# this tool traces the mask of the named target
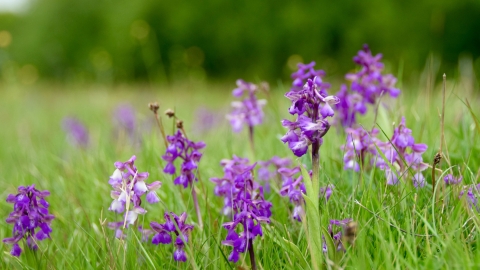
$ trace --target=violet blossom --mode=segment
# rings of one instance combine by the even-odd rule
[[[82,148],[87,148],[89,144],[89,135],[88,131],[84,125],[77,119],[73,117],[65,117],[63,120],[62,125],[64,130],[67,134],[68,141],[73,145]]]
[[[444,179],[446,185],[455,185],[460,184],[463,178],[462,176],[457,177],[453,176],[455,175],[449,174],[445,176]]]
[[[478,204],[478,199],[477,197],[480,191],[480,184],[476,184],[478,185],[473,185],[465,187],[464,190],[460,191],[459,195],[459,199],[461,199],[465,194],[466,199],[467,202],[470,208],[474,208],[478,211],[476,212],[480,212],[480,208]]]
[[[375,104],[378,98],[383,94],[388,94],[392,97],[396,98],[400,94],[400,90],[395,87],[397,79],[391,74],[383,75],[384,65],[381,61],[383,55],[379,54],[373,56],[368,46],[366,43],[363,47],[353,59],[354,62],[362,68],[356,73],[350,73],[345,76],[346,80],[351,81],[350,90],[349,92],[347,86],[342,85],[340,91],[337,95],[341,100],[336,106],[342,125],[351,127],[356,121],[356,114],[366,114],[368,104]]]
[[[196,110],[194,114],[195,116],[195,120],[192,128],[196,134],[205,134],[209,132],[210,131],[212,131],[222,123],[221,120],[222,120],[218,112],[205,107],[201,107],[197,109]]]
[[[152,235],[156,232],[150,229],[146,229],[142,227],[144,226],[138,226],[138,229],[142,236],[142,242],[148,242],[151,235]]]
[[[185,212],[178,216],[174,212],[166,213],[164,214],[165,222],[166,223],[160,224],[156,222],[151,222],[150,225],[155,234],[152,239],[152,243],[156,245],[160,244],[168,244],[172,243],[172,233],[176,238],[174,242],[175,250],[173,254],[173,258],[177,261],[181,261],[185,262],[187,259],[186,254],[184,250],[185,245],[188,241],[188,234],[193,230],[194,226],[185,223],[187,216]],[[173,222],[171,218],[171,217],[173,217]]]
[[[390,140],[384,142],[376,138],[379,132],[376,128],[369,132],[361,128],[354,129],[349,127],[346,130],[348,134],[346,144],[341,147],[344,151],[344,170],[351,169],[357,171],[360,169],[360,165],[364,166],[367,158],[371,155],[371,163],[375,165],[386,173],[387,185],[396,185],[400,178],[411,172],[413,185],[417,188],[425,186],[425,178],[421,172],[429,167],[423,160],[422,155],[428,148],[426,144],[416,144],[412,134],[412,130],[406,127],[404,116],[399,126],[395,128],[394,133]],[[377,147],[382,152],[386,159],[378,152]]]
[[[122,235],[120,229],[123,227],[134,224],[139,214],[144,214],[147,212],[141,205],[142,201],[141,196],[146,195],[146,201],[151,204],[159,202],[159,198],[155,191],[161,187],[161,181],[155,181],[148,185],[145,181],[149,176],[148,172],[138,172],[137,167],[133,164],[137,156],[132,156],[127,162],[114,162],[116,169],[110,178],[109,183],[112,187],[111,197],[114,199],[108,209],[117,213],[124,213],[125,211],[124,221],[120,223],[112,223],[108,226],[118,231],[116,233],[117,237]]]
[[[344,245],[342,241],[343,231],[348,223],[353,220],[350,218],[346,218],[348,219],[340,220],[330,220],[330,223],[328,227],[328,231],[333,241],[335,247],[336,247],[337,251],[345,251],[345,249]],[[328,250],[324,237],[323,238],[323,251],[325,254]],[[333,229],[334,225],[341,228],[342,229],[335,233]]]
[[[9,224],[14,224],[13,231],[13,237],[6,238],[2,239],[4,243],[13,245],[10,254],[17,257],[21,256],[22,250],[18,243],[20,240],[25,239],[28,247],[33,250],[38,250],[37,242],[50,238],[50,235],[52,228],[50,227],[51,221],[56,217],[48,212],[49,203],[45,199],[45,197],[49,196],[50,192],[46,190],[42,191],[35,189],[35,185],[29,186],[18,186],[18,195],[10,194],[7,197],[6,202],[14,205],[14,210],[9,215],[6,221]]]
[[[319,76],[313,78],[309,78],[301,90],[292,90],[284,95],[293,102],[289,110],[290,114],[297,115],[297,119],[293,122],[286,119],[282,120],[282,125],[288,129],[287,134],[281,138],[282,142],[287,143],[292,152],[298,157],[302,156],[307,152],[309,145],[312,145],[312,153],[317,152],[323,141],[322,137],[328,132],[330,125],[327,118],[334,116],[334,112],[331,106],[339,102],[337,97],[327,95],[327,90],[331,85],[324,83]]]
[[[253,247],[253,240],[258,236],[263,236],[261,223],[269,223],[271,214],[271,203],[264,200],[263,192],[263,188],[256,183],[253,178],[253,170],[256,164],[243,167],[243,170],[236,171],[232,182],[230,192],[232,193],[231,202],[233,213],[233,220],[229,222],[224,223],[223,227],[228,230],[227,237],[221,244],[233,247],[231,254],[227,258],[233,262],[237,262],[241,253],[249,252],[252,263],[255,262]]]
[[[114,122],[117,135],[122,132],[126,134],[130,141],[134,142],[136,139],[137,123],[134,110],[131,105],[125,104],[117,106],[113,113],[113,122]]]
[[[325,77],[325,72],[322,70],[315,70],[314,67],[317,64],[313,61],[308,64],[299,63],[297,64],[298,70],[290,75],[293,80],[291,91],[300,91],[304,88],[303,87],[307,80],[313,78],[317,76],[321,78]]]
[[[251,133],[253,128],[253,127],[262,123],[264,118],[263,107],[267,101],[262,99],[258,100],[256,95],[259,90],[258,86],[252,83],[245,82],[245,81],[240,79],[236,81],[237,88],[233,90],[233,96],[237,98],[242,98],[243,96],[247,96],[241,101],[236,101],[232,102],[232,112],[226,116],[229,121],[231,125],[234,132],[240,132],[244,125],[248,126]]]
[[[174,183],[176,185],[182,185],[185,189],[195,181],[199,181],[195,173],[198,167],[198,163],[203,155],[199,150],[203,149],[207,145],[203,142],[194,142],[187,139],[179,129],[175,134],[176,135],[167,136],[168,146],[166,152],[162,157],[162,159],[168,162],[163,171],[168,174],[173,175],[176,173],[176,168],[173,162],[178,158],[182,160],[182,164],[180,170],[180,175],[175,178]]]
[[[222,212],[225,215],[229,215],[232,211],[233,206],[232,203],[232,199],[238,191],[235,187],[234,181],[237,176],[243,174],[241,173],[249,169],[249,160],[246,158],[241,158],[234,155],[232,160],[225,159],[221,160],[220,164],[223,168],[224,174],[222,178],[214,177],[209,179],[216,184],[214,191],[214,194],[217,196],[224,197],[224,206]]]
[[[281,196],[285,197],[288,196],[290,200],[290,202],[294,205],[292,217],[295,220],[301,222],[301,217],[306,214],[304,210],[305,204],[302,194],[306,194],[305,184],[304,184],[302,175],[296,175],[300,173],[300,167],[297,166],[291,169],[289,168],[280,168],[278,171],[282,176],[284,180],[282,187],[279,192]],[[327,202],[332,195],[334,186],[332,185],[328,185],[320,188],[319,196],[323,196]],[[310,177],[312,173],[310,170]]]
[[[295,179],[294,175],[298,174],[300,171],[300,167],[296,167],[292,169],[286,168],[282,168],[278,170],[280,174],[284,177],[284,181],[282,187],[279,192],[281,196],[289,196],[290,202],[294,204],[293,214],[292,216],[294,220],[301,221],[301,216],[305,215],[304,208],[305,203],[302,194],[306,194],[306,190],[303,181],[303,176],[301,175]]]
[[[395,128],[392,138],[387,142],[379,142],[377,146],[383,153],[389,162],[394,168],[389,167],[387,161],[378,154],[376,158],[376,166],[385,171],[387,179],[387,184],[392,185],[397,184],[400,176],[406,175],[408,171],[412,171],[413,175],[412,179],[413,183],[416,188],[423,187],[425,184],[425,178],[421,172],[429,167],[427,164],[423,162],[422,154],[427,150],[428,146],[425,144],[416,144],[412,134],[412,130],[406,127],[405,118],[402,116],[402,120],[398,127]]]
[[[291,159],[287,158],[282,158],[275,156],[270,159],[265,161],[259,161],[258,175],[257,179],[265,183],[264,186],[266,192],[270,192],[270,182],[275,179],[280,185],[281,179],[281,174],[277,173],[279,169],[285,167],[289,167],[292,163]],[[273,166],[273,170],[271,169]]]
[[[340,148],[344,151],[344,170],[351,169],[356,171],[360,171],[360,165],[365,166],[365,161],[369,154],[373,156],[377,154],[376,146],[374,145],[380,142],[377,138],[378,133],[379,133],[378,129],[374,129],[370,132],[366,131],[363,127],[355,128],[346,128],[345,130],[347,134],[347,143]]]

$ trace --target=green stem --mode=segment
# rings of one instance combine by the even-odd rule
[[[249,140],[252,152],[254,152],[254,127],[250,125],[249,128]]]
[[[314,191],[314,193],[316,205],[318,205],[318,195],[320,187],[319,180],[319,164],[320,160],[319,151],[320,146],[319,142],[316,142],[312,144],[312,184]]]
[[[202,218],[198,201],[197,196],[195,189],[192,184],[192,196],[194,203],[197,216],[200,229],[202,230],[203,228],[203,222]]]

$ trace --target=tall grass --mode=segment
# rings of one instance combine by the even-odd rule
[[[247,131],[234,135],[225,120],[220,121],[217,128],[203,132],[193,130],[197,106],[203,105],[218,111],[222,119],[231,99],[228,91],[220,91],[220,86],[200,86],[201,89],[175,87],[137,91],[136,87],[118,87],[109,90],[97,87],[87,90],[70,92],[66,89],[27,89],[15,87],[4,87],[0,104],[0,218],[5,219],[13,207],[4,201],[9,193],[15,193],[17,186],[36,184],[38,188],[51,190],[50,208],[55,217],[51,238],[40,243],[37,253],[25,249],[20,258],[10,256],[10,246],[1,244],[0,269],[231,269],[239,265],[249,267],[249,258],[245,254],[236,265],[227,261],[231,248],[220,245],[227,231],[221,227],[228,218],[221,215],[223,199],[215,196],[209,178],[223,175],[220,160],[235,155],[265,160],[273,156],[294,157],[278,138],[285,133],[279,121],[287,116],[288,101],[281,96],[288,90],[281,86],[273,88],[266,108],[267,122],[256,129],[256,143],[254,156],[249,149]],[[353,244],[346,244],[346,252],[336,252],[331,247],[322,264],[324,268],[389,269],[480,268],[479,212],[470,208],[466,200],[458,195],[463,186],[477,183],[480,172],[479,126],[478,95],[464,93],[448,82],[445,122],[446,159],[439,165],[437,196],[433,196],[429,184],[420,189],[414,188],[410,180],[402,179],[400,185],[387,187],[384,173],[374,168],[357,173],[343,170],[343,153],[339,148],[347,140],[342,130],[334,128],[325,136],[320,155],[320,185],[335,184],[334,193],[328,202],[320,198],[320,224],[325,231],[330,219],[352,218],[357,224],[357,236]],[[160,112],[172,107],[183,120],[192,140],[205,140],[207,146],[199,166],[200,182],[196,186],[204,223],[203,232],[196,226],[189,240],[187,263],[178,263],[172,258],[173,246],[141,242],[140,232],[132,228],[124,242],[114,238],[114,232],[106,227],[106,222],[117,221],[122,217],[107,210],[111,202],[108,178],[114,170],[113,162],[126,160],[135,153],[139,171],[149,171],[149,180],[160,180],[164,184],[158,192],[162,203],[145,206],[148,213],[139,217],[139,223],[148,229],[150,221],[163,222],[164,211],[188,212],[188,223],[195,223],[195,211],[190,191],[173,185],[173,178],[162,171],[165,164],[161,157],[165,148],[147,104],[152,101],[160,101]],[[272,223],[264,225],[264,235],[255,245],[259,269],[312,269],[306,229],[302,224],[291,219],[292,205],[273,190],[264,197],[273,203]],[[429,147],[423,159],[430,164],[439,147],[441,99],[439,87],[426,90],[419,87],[404,92],[398,100],[379,107],[378,126],[390,137],[393,130],[392,123],[399,123],[403,114],[416,142],[426,143]],[[120,102],[131,102],[137,110],[137,117],[145,122],[140,146],[131,145],[127,140],[115,140],[112,135],[111,111]],[[69,145],[61,128],[61,119],[67,115],[75,115],[87,124],[92,142],[88,149],[82,150]],[[463,184],[455,187],[444,187],[443,178],[448,168],[464,177]],[[12,226],[0,221],[0,238],[10,237]],[[365,127],[373,125],[373,114],[359,120]],[[167,133],[172,133],[174,124],[163,118]],[[431,173],[425,173],[427,183],[431,183]],[[308,158],[298,161],[309,165]]]

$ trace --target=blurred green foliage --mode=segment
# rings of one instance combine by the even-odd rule
[[[374,53],[382,52],[394,72],[402,62],[404,75],[408,77],[422,70],[430,53],[441,60],[441,71],[449,72],[456,69],[460,55],[471,59],[476,74],[480,76],[480,1],[476,0],[414,0],[391,1],[379,0],[357,1],[349,0],[327,1],[289,1],[285,0],[243,1],[215,0],[196,1],[190,0],[168,1],[140,0],[135,1],[119,0],[37,0],[32,2],[28,12],[16,15],[6,14],[0,16],[0,31],[5,30],[11,32],[11,45],[0,47],[0,66],[5,74],[13,66],[23,70],[27,64],[26,73],[64,81],[91,81],[110,82],[133,81],[166,82],[188,79],[229,80],[240,77],[251,80],[288,78],[297,61],[309,62],[313,60],[330,75],[341,76],[355,67],[351,60],[364,43],[368,43]]]

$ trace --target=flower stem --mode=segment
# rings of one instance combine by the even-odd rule
[[[251,125],[249,125],[249,139],[252,152],[254,153],[254,127]]]
[[[317,198],[318,196],[320,186],[319,181],[319,161],[320,163],[319,150],[320,146],[319,142],[314,142],[312,145],[312,185],[315,193],[317,193],[314,198]],[[318,205],[318,204],[319,203],[315,204]]]
[[[197,216],[198,219],[198,223],[201,230],[203,229],[203,223],[202,218],[198,201],[197,196],[195,189],[192,184],[192,195],[194,203]]]
[[[254,270],[256,270],[257,269],[256,264],[254,251],[253,246],[253,241],[254,240],[250,239],[248,241],[248,248],[251,265],[251,269]]]
[[[156,121],[161,133],[166,149],[168,147],[168,143],[167,143],[165,131],[162,123],[161,116],[160,118],[157,112],[154,113]]]

